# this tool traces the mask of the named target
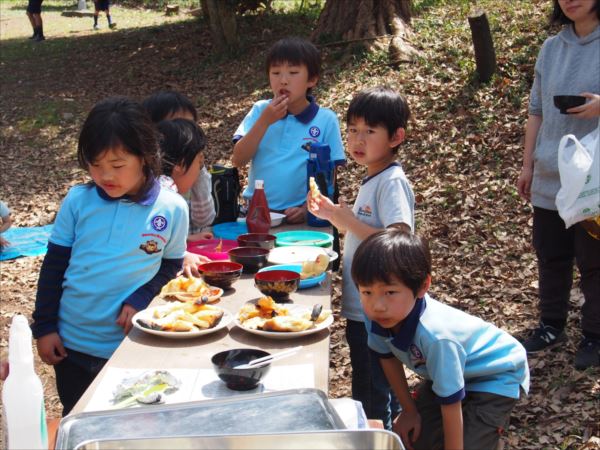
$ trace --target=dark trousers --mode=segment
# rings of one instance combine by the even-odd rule
[[[106,363],[107,359],[100,358],[65,348],[68,356],[59,363],[54,366],[58,394],[63,407],[62,417],[66,416],[72,409]]]
[[[347,320],[346,337],[350,350],[350,355],[352,371],[352,398],[361,402],[366,415],[368,419],[378,419],[382,421],[386,429],[391,429],[392,421],[398,414],[400,410],[400,406],[389,385],[378,358],[372,353],[367,344],[368,338],[364,322]]]
[[[567,321],[570,293],[573,280],[573,266],[575,261],[580,273],[581,280],[580,285],[585,301],[582,307],[582,331],[595,334],[600,334],[600,241],[590,236],[580,224],[576,224],[565,230],[564,222],[556,211],[534,207],[533,226],[533,245],[537,253],[539,276],[539,291],[540,301],[539,306],[542,320]]]
[[[490,393],[480,392],[467,392],[465,397],[462,401],[463,429],[464,450],[496,450],[500,437],[508,426],[511,413],[518,400]],[[424,381],[418,386],[415,402],[421,418],[421,431],[418,440],[412,444],[415,450],[442,450],[444,446],[443,422],[440,405],[437,398],[432,389],[432,381]]]

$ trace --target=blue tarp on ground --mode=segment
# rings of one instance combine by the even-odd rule
[[[40,227],[13,227],[2,234],[3,238],[10,242],[10,246],[3,249],[0,253],[0,261],[5,260],[12,259],[24,256],[38,256],[46,254],[47,249],[48,239],[52,230],[53,224]]]

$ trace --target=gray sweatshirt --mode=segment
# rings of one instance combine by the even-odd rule
[[[537,136],[534,158],[534,170],[531,191],[532,205],[546,209],[556,210],[555,199],[560,186],[558,166],[558,147],[561,137],[566,134],[573,134],[580,139],[598,126],[598,118],[590,119],[580,119],[560,113],[553,103],[553,95],[577,95],[583,92],[600,94],[600,26],[583,38],[579,38],[575,33],[572,25],[567,25],[561,32],[545,41],[538,56],[535,67],[535,77],[530,96],[529,114],[543,116],[542,124]]]

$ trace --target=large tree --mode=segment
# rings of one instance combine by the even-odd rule
[[[316,41],[325,41],[338,40],[363,44],[366,48],[388,46],[391,62],[409,61],[417,52],[410,44],[411,0],[327,0],[311,38]]]

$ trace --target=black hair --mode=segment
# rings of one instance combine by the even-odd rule
[[[352,279],[357,286],[370,286],[377,282],[391,283],[395,280],[400,281],[410,289],[415,296],[431,273],[431,256],[427,240],[409,231],[407,227],[391,227],[370,236],[361,243],[354,254],[351,271]]]
[[[358,118],[362,118],[370,126],[383,126],[387,129],[390,139],[399,127],[406,129],[410,114],[410,110],[406,98],[389,87],[383,86],[378,86],[363,90],[353,97],[349,105],[346,115],[346,123],[348,124]],[[392,150],[396,153],[398,146]]]
[[[553,0],[553,8],[552,12],[550,16],[550,23],[558,25],[573,24],[573,21],[566,16],[562,10],[559,4],[558,0]],[[597,17],[600,20],[600,0],[595,0],[595,4],[590,11],[596,11]]]
[[[196,122],[197,120],[197,111],[191,100],[179,92],[173,91],[158,91],[145,99],[142,104],[149,114],[153,122],[157,123],[163,120],[170,115],[182,110],[190,113]]]
[[[125,97],[111,97],[96,103],[86,118],[80,133],[77,150],[77,156],[80,167],[87,171],[89,170],[89,165],[95,162],[108,150],[119,148],[142,159],[145,179],[144,185],[136,195],[132,197],[132,201],[136,201],[143,197],[150,189],[159,173],[160,165],[160,156],[155,127],[146,111],[140,104]]]
[[[314,78],[320,76],[321,66],[321,53],[313,43],[305,39],[298,37],[288,37],[277,41],[269,50],[266,61],[266,71],[268,75],[272,65],[288,63],[292,65],[305,65],[307,69],[309,81]],[[307,92],[310,92],[310,87]]]
[[[171,176],[173,168],[177,165],[181,165],[187,171],[198,154],[202,152],[206,145],[206,136],[203,131],[195,122],[186,119],[162,120],[157,126],[161,136],[159,140],[161,149],[161,153],[162,173],[166,175]]]

